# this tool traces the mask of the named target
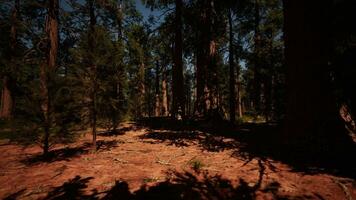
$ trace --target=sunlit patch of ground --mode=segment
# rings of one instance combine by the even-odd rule
[[[90,147],[91,138],[90,134],[74,143],[66,146],[58,145],[52,150],[51,157],[45,159],[40,156],[42,150],[37,146],[24,147],[14,144],[0,144],[0,198],[17,199],[325,199],[336,200],[356,198],[356,188],[354,180],[321,173],[309,175],[294,170],[286,164],[267,158],[246,158],[243,153],[237,153],[241,144],[233,139],[220,136],[216,137],[197,131],[185,132],[161,130],[151,130],[147,128],[139,127],[131,123],[124,123],[117,134],[101,133],[98,137],[98,150],[96,154],[90,153]]]

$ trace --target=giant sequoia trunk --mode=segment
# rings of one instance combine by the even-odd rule
[[[329,27],[328,16],[330,1],[320,0],[308,1],[310,0],[286,0],[284,3],[285,27],[285,53],[287,69],[287,77],[286,82],[288,95],[285,136],[288,144],[311,144],[316,147],[316,144],[325,144],[326,140],[336,142],[343,137],[343,126],[339,119],[335,101],[333,97],[329,81],[330,73],[328,70],[328,55],[331,43],[328,37]]]
[[[49,148],[49,140],[51,124],[50,113],[50,102],[49,89],[48,85],[51,79],[52,72],[54,72],[56,67],[58,47],[58,14],[59,10],[58,6],[58,0],[50,0],[48,3],[48,12],[45,27],[46,34],[48,39],[49,47],[46,53],[46,60],[40,66],[40,80],[41,100],[42,98],[41,104],[41,108],[43,113],[44,127],[44,132],[45,132],[43,144],[43,148],[45,156],[48,152]]]
[[[208,64],[207,66],[208,70],[208,80],[210,80],[208,83],[208,91],[207,91],[209,98],[209,103],[208,107],[209,111],[216,111],[219,105],[218,104],[218,88],[217,55],[217,47],[216,36],[214,28],[216,24],[215,23],[216,12],[215,9],[215,1],[213,0],[209,0],[211,1],[208,1],[207,9],[208,27],[207,37],[209,42],[208,43],[208,52],[207,56]]]
[[[201,25],[198,36],[198,41],[196,57],[197,57],[197,97],[196,101],[195,110],[196,115],[200,117],[202,116],[207,117],[208,114],[217,113],[212,111],[218,111],[218,78],[216,61],[217,57],[217,46],[214,29],[215,22],[214,20],[216,15],[215,11],[215,7],[214,0],[209,0],[204,2],[200,17],[200,21]]]
[[[11,87],[11,83],[13,83],[14,78],[10,76],[6,75],[5,74],[2,81],[3,83],[1,91],[0,108],[0,119],[8,119],[12,116],[12,112],[14,103],[12,92],[10,88]],[[14,6],[12,11],[11,20],[10,41],[10,48],[9,59],[12,65],[11,67],[14,67],[17,43],[17,26],[18,14],[20,6],[19,0],[14,1]],[[17,69],[11,69],[14,71]]]
[[[176,0],[175,2],[176,6],[175,27],[175,33],[174,56],[174,60],[172,80],[173,80],[172,88],[173,92],[172,117],[177,117],[178,112],[182,112],[180,114],[184,116],[185,114],[185,104],[184,85],[183,74],[182,51],[182,8],[183,4],[182,0]]]

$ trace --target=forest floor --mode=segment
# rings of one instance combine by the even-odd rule
[[[97,153],[91,153],[91,137],[89,133],[84,136],[74,143],[63,145],[57,145],[53,148],[50,158],[44,159],[40,156],[42,151],[39,146],[23,146],[9,142],[0,145],[0,199],[316,199],[345,200],[356,199],[356,186],[354,177],[338,175],[319,168],[311,168],[305,170],[275,157],[250,152],[244,149],[247,145],[243,137],[218,136],[198,130],[166,130],[161,128],[157,129],[132,123],[122,123],[118,132],[114,134],[102,131],[98,135],[98,148]]]

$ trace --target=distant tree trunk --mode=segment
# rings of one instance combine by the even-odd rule
[[[167,75],[166,68],[167,67],[163,66],[162,75],[162,110],[161,112],[163,116],[168,116],[168,105],[167,88]]]
[[[259,68],[261,64],[260,53],[260,43],[261,39],[260,28],[259,29],[260,23],[260,9],[259,0],[255,0],[255,6],[254,21],[255,19],[254,26],[254,33],[255,31],[254,40],[254,58],[253,75],[254,73],[253,82],[253,92],[252,96],[253,106],[256,112],[259,113],[261,109],[260,107],[261,105],[261,77]]]
[[[174,56],[174,61],[172,78],[173,82],[172,87],[173,93],[172,116],[173,117],[177,117],[177,115],[180,110],[180,114],[184,116],[185,114],[185,104],[184,85],[183,74],[182,51],[182,13],[183,1],[181,0],[175,0],[176,9],[175,10],[175,33]]]
[[[285,54],[287,70],[286,85],[287,83],[287,108],[285,130],[285,138],[288,143],[297,144],[311,144],[315,146],[322,141],[332,138],[332,142],[338,141],[343,137],[344,127],[338,115],[338,111],[336,107],[336,102],[332,95],[329,72],[328,59],[331,42],[328,35],[330,26],[328,13],[329,12],[330,1],[318,0],[313,1],[303,0],[296,1],[284,0],[284,12],[285,24],[284,28],[285,46]]]
[[[98,88],[97,81],[97,67],[94,62],[93,53],[89,53],[88,58],[90,65],[90,72],[92,80],[91,81],[91,92],[90,96],[91,104],[90,108],[91,116],[92,138],[93,151],[95,152],[97,149],[96,141],[97,133],[96,127],[97,121],[97,86]],[[88,42],[89,50],[92,51],[96,47],[95,42],[96,40],[94,35],[95,31],[95,29],[96,21],[94,0],[88,0],[90,22],[89,27],[88,38]]]
[[[145,65],[143,61],[142,61],[139,67],[139,85],[138,104],[139,102],[138,108],[139,114],[138,112],[138,117],[145,117],[146,115],[145,97],[146,96],[145,79]]]
[[[273,98],[272,92],[273,88],[273,76],[274,78],[273,71],[272,73],[274,62],[273,55],[273,39],[274,37],[272,31],[270,31],[270,34],[268,35],[269,43],[268,41],[269,49],[269,54],[270,59],[267,61],[269,70],[269,75],[265,75],[264,80],[264,87],[265,106],[264,108],[265,118],[267,122],[271,120],[273,117],[273,112],[272,108]]]
[[[238,80],[237,89],[237,97],[238,113],[238,117],[241,118],[243,117],[243,104],[241,96],[241,84]]]
[[[43,144],[43,150],[44,155],[47,155],[49,150],[49,140],[51,124],[50,113],[50,101],[49,90],[48,85],[51,79],[51,74],[55,71],[57,59],[58,45],[58,17],[59,7],[58,0],[50,0],[48,6],[48,12],[45,27],[45,31],[47,36],[48,44],[49,42],[49,47],[46,53],[46,59],[40,66],[40,87],[42,100],[41,103],[41,108],[43,113],[44,121],[44,132],[45,132]]]
[[[241,92],[242,88],[240,78],[240,69],[239,60],[236,55],[235,58],[237,64],[236,65],[236,107],[239,119],[240,118],[243,116],[243,112],[242,101]],[[236,50],[235,51],[236,53]],[[237,53],[236,54],[237,56]]]
[[[159,62],[157,59],[156,64],[156,68],[155,73],[156,71],[155,84],[155,115],[156,117],[160,116],[160,92],[159,87],[160,83],[159,85],[160,79],[159,77],[160,73],[159,66]]]
[[[236,104],[235,85],[235,75],[234,58],[233,39],[234,37],[232,23],[232,12],[229,8],[228,14],[229,28],[229,66],[230,70],[229,79],[230,87],[229,106],[230,110],[229,115],[230,113],[230,121],[233,123],[235,123],[236,119],[235,117],[236,113]]]
[[[124,74],[122,64],[122,60],[120,57],[119,65],[117,69],[118,71],[117,78],[113,83],[113,91],[112,98],[118,101],[118,109],[113,109],[111,118],[112,122],[112,128],[114,132],[115,132],[119,123],[119,113],[118,113],[123,106],[122,104],[124,96],[123,94],[123,90],[122,77]],[[117,32],[117,45],[123,44],[122,42],[123,38],[122,33],[122,23],[123,17],[122,4],[122,0],[119,0],[117,5],[116,8],[116,12]],[[117,50],[121,47],[117,46]]]
[[[9,78],[8,76],[4,76],[3,79],[3,85],[1,93],[0,118],[1,119],[8,119],[11,117],[13,104],[13,100],[12,98],[11,91],[9,88]]]
[[[201,117],[205,115],[207,111],[206,97],[205,93],[206,83],[206,60],[204,59],[203,44],[202,45],[204,39],[203,38],[197,42],[199,43],[199,44],[197,48],[196,59],[196,83],[197,87],[196,91],[197,91],[196,95],[195,110],[195,114],[199,117]]]
[[[11,77],[5,74],[2,81],[3,85],[1,93],[0,106],[0,119],[7,119],[11,118],[14,104],[13,94],[10,88],[10,83],[15,81],[11,81]],[[14,5],[12,12],[11,19],[10,41],[10,55],[9,53],[11,65],[12,64],[14,64],[14,55],[16,54],[17,40],[17,26],[18,14],[20,6],[20,4],[19,0],[15,0]],[[13,69],[14,71],[17,69]]]

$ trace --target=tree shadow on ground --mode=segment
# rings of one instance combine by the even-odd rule
[[[205,134],[201,134],[197,132],[191,131],[150,131],[149,133],[139,136],[139,138],[143,140],[148,139],[153,139],[148,143],[157,143],[166,142],[170,145],[173,145],[179,147],[185,147],[191,145],[192,142],[199,141],[205,137]]]
[[[52,191],[50,191],[44,199],[45,200],[49,200],[80,199],[98,199],[95,197],[97,193],[95,189],[94,191],[93,189],[92,194],[86,194],[85,190],[87,187],[87,185],[92,178],[93,180],[93,177],[81,178],[83,177],[77,176],[72,179],[64,183],[60,186],[59,187],[55,187]]]
[[[240,178],[238,182],[234,183],[230,180],[218,175],[209,175],[206,171],[195,173],[184,171],[186,172],[168,171],[167,174],[167,180],[162,182],[157,183],[153,186],[143,185],[138,190],[131,192],[129,189],[129,184],[124,181],[116,181],[113,187],[106,191],[98,193],[96,189],[91,190],[91,192],[85,190],[92,177],[84,178],[77,176],[58,187],[53,188],[46,196],[44,200],[65,199],[90,199],[94,200],[98,199],[105,200],[112,200],[116,199],[125,200],[150,200],[165,199],[176,200],[185,199],[189,200],[210,199],[240,199],[249,200],[256,199],[257,196],[261,196],[270,197],[270,199],[297,199],[316,198],[322,196],[318,194],[312,194],[301,196],[284,196],[279,194],[280,183],[273,181],[263,186],[261,186],[263,175],[260,175],[256,183],[249,183]]]
[[[196,145],[200,146],[204,150],[214,152],[225,151],[223,150],[233,149],[237,148],[240,144],[237,140],[231,138],[220,136],[198,131],[162,131],[164,130],[156,131],[152,130],[147,133],[143,135],[139,136],[139,138],[146,142],[154,144],[164,142],[169,145],[173,145],[179,147],[186,147],[192,145]]]
[[[5,197],[4,200],[15,200],[21,196],[26,190],[27,189],[22,189],[12,194]]]
[[[127,132],[130,131],[136,131],[143,128],[144,127],[137,125],[139,124],[129,123],[129,126],[120,128],[115,130],[102,131],[98,132],[99,137],[100,136],[109,137],[123,135]]]
[[[92,143],[88,142],[84,143],[80,146],[72,147],[68,147],[57,149],[51,150],[46,156],[41,153],[36,154],[30,157],[28,157],[21,161],[23,163],[27,165],[35,165],[41,163],[50,163],[60,161],[68,161],[73,158],[89,153],[92,148]],[[124,143],[122,141],[114,140],[108,141],[102,140],[98,140],[97,143],[97,151],[108,151],[113,148],[117,147],[117,144],[122,143]]]
[[[172,179],[161,182],[156,185],[149,187],[147,185],[143,185],[140,189],[131,193],[128,189],[128,184],[125,182],[116,182],[115,186],[109,191],[103,199],[108,200],[120,198],[121,199],[149,199],[169,199],[173,200],[184,199],[246,199],[255,199],[257,188],[249,186],[247,182],[240,178],[238,187],[234,187],[231,181],[223,178],[219,175],[211,176],[205,173],[198,176],[189,172],[180,173],[174,172],[169,176],[175,176]],[[272,192],[271,189],[265,192]],[[274,184],[279,187],[278,183]]]
[[[118,144],[123,144],[124,142],[120,140],[112,140],[108,141],[102,140],[98,140],[97,143],[97,151],[108,151],[118,146]]]
[[[324,173],[356,179],[356,167],[353,163],[353,157],[356,152],[355,144],[346,138],[339,137],[337,142],[333,142],[336,139],[318,138],[323,141],[322,145],[313,139],[309,144],[299,144],[294,146],[286,144],[283,138],[285,138],[282,134],[282,128],[279,124],[265,123],[256,124],[250,123],[237,126],[225,125],[229,122],[223,122],[219,125],[208,121],[181,121],[177,122],[167,118],[155,118],[139,121],[138,123],[152,129],[146,134],[139,137],[144,140],[149,140],[153,143],[163,142],[168,145],[184,146],[193,145],[197,145],[201,147],[203,151],[216,151],[233,150],[233,157],[241,158],[248,162],[254,159],[261,159],[265,161],[270,159],[284,163],[289,165],[293,170],[307,174],[313,174]]]

